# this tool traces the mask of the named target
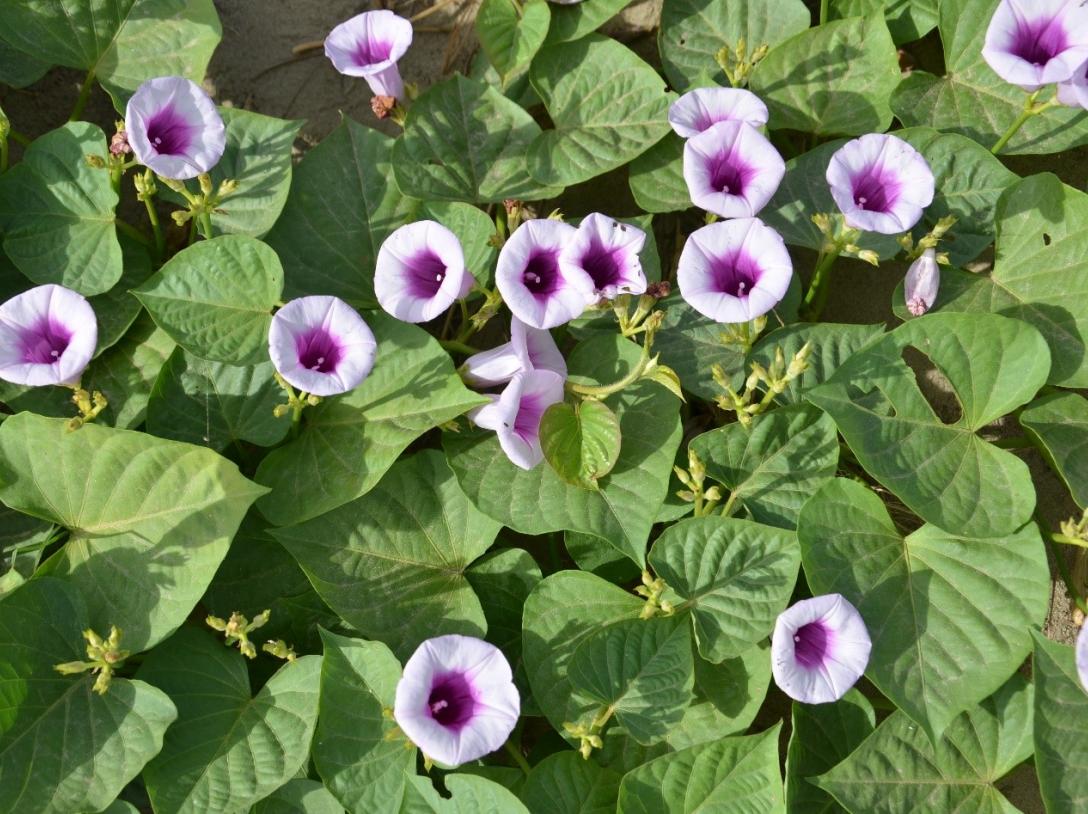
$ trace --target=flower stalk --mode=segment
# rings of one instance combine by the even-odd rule
[[[1004,133],[990,149],[991,154],[997,155],[1030,119],[1054,107],[1061,106],[1056,96],[1042,102],[1037,102],[1042,90],[1040,89],[1028,94],[1027,95],[1021,112]]]

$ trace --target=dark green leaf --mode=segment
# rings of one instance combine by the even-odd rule
[[[1034,637],[1033,675],[1035,680],[1034,709],[1034,734],[1035,764],[1043,797],[1050,814],[1082,810],[1088,798],[1088,760],[1084,748],[1084,734],[1088,729],[1088,693],[1078,675],[1073,648],[1048,641],[1036,631]]]
[[[631,162],[628,173],[630,188],[636,202],[645,212],[660,213],[686,210],[692,206],[689,191],[683,175],[683,155],[684,139],[674,133],[669,133],[659,142]]]
[[[1019,422],[1041,447],[1051,465],[1067,485],[1076,503],[1083,508],[1088,508],[1088,459],[1083,452],[1088,443],[1088,402],[1082,396],[1072,393],[1055,393],[1036,400],[1026,407],[1019,415]]]
[[[621,777],[618,773],[583,759],[575,751],[563,751],[549,756],[533,767],[520,794],[521,799],[533,814],[614,814]]]
[[[504,85],[522,68],[527,66],[543,43],[547,35],[551,17],[550,5],[544,0],[530,0],[519,7],[511,0],[484,0],[476,15],[476,31],[483,49],[491,63],[499,74]]]

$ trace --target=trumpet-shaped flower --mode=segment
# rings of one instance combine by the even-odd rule
[[[1001,0],[989,24],[982,53],[987,63],[1001,78],[1030,92],[1049,84],[1070,80],[1076,70],[1088,60],[1088,7],[1082,6],[1082,0]]]
[[[771,652],[773,677],[780,689],[792,698],[803,703],[828,703],[840,699],[862,676],[868,664],[871,647],[871,641],[864,621],[854,606],[839,594],[828,594],[800,601],[779,615],[772,636]]]
[[[744,122],[728,121],[715,124],[687,141],[684,146],[683,173],[693,205],[726,218],[753,217],[768,203],[778,188],[785,173],[785,164],[780,154],[760,132]]]
[[[493,349],[470,356],[460,368],[461,377],[469,385],[481,388],[493,387],[510,381],[517,373],[539,369],[552,371],[565,379],[567,372],[566,363],[549,331],[533,328],[514,317],[511,321],[511,340]]]
[[[914,261],[906,273],[904,288],[906,306],[912,315],[921,316],[931,309],[937,297],[940,280],[940,272],[934,249],[926,249],[923,254]]]
[[[743,89],[715,87],[711,88],[698,88],[684,94],[670,106],[668,118],[673,130],[682,138],[691,138],[720,122],[727,121],[740,121],[758,129],[767,124],[770,115],[766,106],[754,93]]]
[[[128,102],[125,117],[127,140],[137,161],[163,177],[178,180],[190,179],[209,171],[218,163],[224,153],[226,141],[225,125],[210,97],[195,83],[182,77],[166,76],[147,80],[139,86]]]
[[[641,294],[646,291],[647,284],[639,256],[647,237],[642,230],[598,213],[591,213],[582,220],[576,232],[560,253],[559,264],[565,276],[580,278],[582,274],[588,275],[593,283],[592,301],[600,298],[611,299],[622,293]]]
[[[679,260],[677,278],[681,296],[699,313],[721,323],[738,323],[750,321],[772,309],[786,295],[792,276],[792,262],[783,240],[775,230],[755,217],[718,222],[699,228],[688,237]]]
[[[375,96],[389,96],[404,101],[404,88],[397,64],[412,43],[413,33],[411,22],[387,10],[376,10],[362,13],[335,27],[324,41],[325,54],[341,74],[364,77]]]
[[[471,274],[466,271],[463,251],[459,240],[453,232],[435,221],[420,221],[399,227],[383,243],[377,256],[374,285],[377,300],[384,310],[400,320],[413,323],[426,322],[440,315],[457,300],[467,295],[475,281]]]
[[[1070,79],[1060,84],[1057,90],[1057,98],[1062,104],[1072,107],[1079,107],[1088,109],[1088,62],[1084,62],[1074,73]]]
[[[504,244],[498,258],[495,277],[498,290],[514,316],[533,327],[541,329],[555,327],[579,316],[592,299],[594,284],[588,273],[568,265],[564,269],[559,260],[561,252],[577,233],[574,227],[560,221],[548,219],[532,219],[524,222]]]
[[[269,353],[275,368],[288,383],[303,392],[319,396],[328,396],[350,391],[360,384],[370,372],[374,363],[377,347],[373,333],[357,312],[340,299],[332,296],[307,296],[290,301],[273,316],[269,331]]]
[[[925,208],[932,203],[935,189],[934,176],[925,158],[908,143],[895,136],[883,134],[869,134],[845,144],[832,155],[826,174],[833,198],[845,217],[847,225],[853,228],[885,234],[898,234],[909,230],[919,221]]]
[[[446,766],[454,767],[482,757],[500,748],[515,727],[520,711],[520,696],[513,682],[510,665],[499,649],[480,639],[459,635],[444,635],[424,641],[406,662],[395,692],[394,717],[401,730],[428,757]]]
[[[0,379],[17,384],[31,386],[56,385],[74,385],[93,356],[97,342],[97,321],[93,309],[82,295],[61,286],[49,284],[36,287],[17,295],[0,305]]]
[[[469,415],[478,426],[495,431],[501,447],[512,463],[525,470],[534,469],[544,458],[539,435],[541,419],[548,407],[564,399],[564,377],[550,370],[538,369],[516,373],[501,394],[491,396],[492,402],[474,411]]]

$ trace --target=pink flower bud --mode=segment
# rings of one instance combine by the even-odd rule
[[[928,249],[912,263],[906,275],[904,288],[906,305],[912,316],[921,316],[932,308],[937,296],[940,282],[940,272],[934,249]]]

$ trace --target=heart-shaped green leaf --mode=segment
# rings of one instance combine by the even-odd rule
[[[400,814],[482,814],[486,812],[502,812],[506,814],[529,814],[528,809],[509,791],[499,784],[481,777],[461,773],[447,775],[442,779],[450,796],[444,797],[437,792],[430,778],[412,773],[406,775],[405,795]]]
[[[572,405],[564,402],[552,405],[545,412],[540,423],[540,439],[545,458],[554,471],[567,483],[591,490],[599,490],[598,480],[613,470],[621,450],[621,430],[619,420],[609,407],[601,401],[587,400]]]
[[[549,756],[533,767],[520,793],[520,798],[534,814],[614,814],[621,775],[592,761],[583,760],[575,751],[562,751]]]
[[[633,160],[629,166],[628,175],[631,192],[640,208],[651,213],[664,213],[685,210],[693,206],[683,172],[683,151],[685,140],[674,133],[669,133],[662,140]]]
[[[251,810],[252,814],[343,814],[343,808],[333,795],[318,782],[303,778],[292,779],[254,806]],[[132,814],[137,814],[134,808]]]
[[[938,0],[829,0],[829,19],[837,19],[867,15],[877,10],[883,12],[894,41],[898,44],[912,42],[923,37],[937,25],[937,12]]]
[[[1088,759],[1084,750],[1084,734],[1088,729],[1088,691],[1082,686],[1075,661],[1074,649],[1051,642],[1034,630],[1033,676],[1035,681],[1034,708],[1034,735],[1035,763],[1041,790],[1048,812],[1077,811],[1088,799]]]
[[[1088,460],[1083,453],[1088,443],[1088,399],[1073,393],[1054,393],[1034,401],[1019,414],[1020,425],[1039,443],[1052,466],[1066,484],[1079,507],[1088,508]]]
[[[522,68],[527,66],[543,43],[551,20],[550,5],[544,0],[533,0],[517,5],[511,0],[484,0],[476,15],[476,31],[487,58],[497,71],[504,85]]]

